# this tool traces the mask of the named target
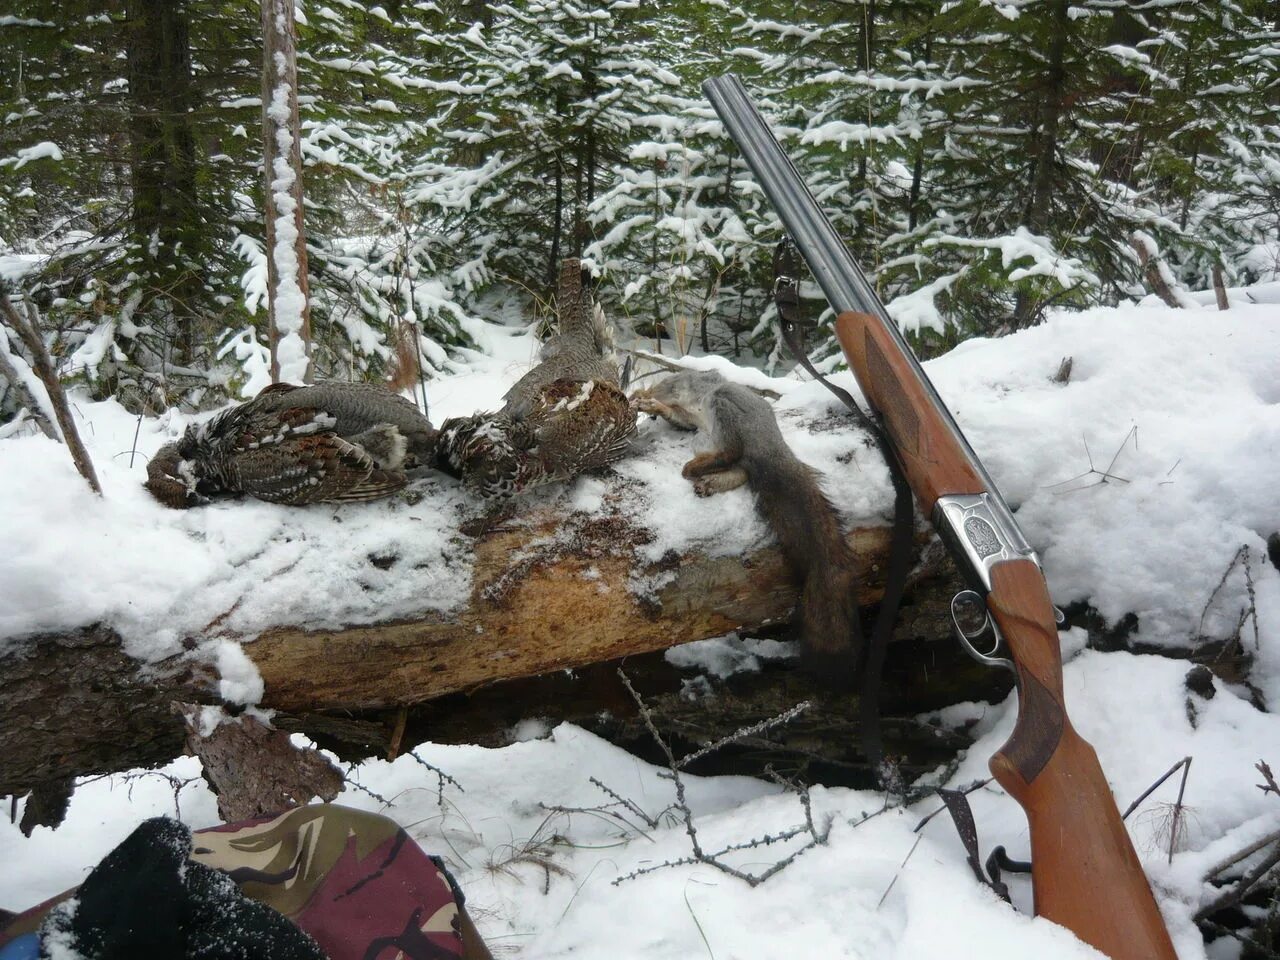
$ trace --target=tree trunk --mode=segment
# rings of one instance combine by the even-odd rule
[[[1064,66],[1069,26],[1068,0],[1052,0],[1049,14],[1052,19],[1046,56],[1046,74],[1037,105],[1038,123],[1033,149],[1035,161],[1032,178],[1032,196],[1025,220],[1026,227],[1036,235],[1049,235],[1052,218],[1052,202],[1057,180],[1058,135],[1063,106],[1063,95],[1066,76]],[[1025,292],[1019,292],[1015,302],[1014,329],[1027,326],[1033,322],[1036,303]]]
[[[126,7],[126,54],[128,78],[132,240],[147,271],[148,300],[166,296],[176,327],[174,360],[181,365],[192,363],[199,345],[196,315],[192,308],[199,294],[200,280],[189,260],[202,240],[196,182],[197,164],[192,118],[195,101],[186,3],[181,0],[128,0]]]
[[[1212,283],[1215,293],[1216,302],[1219,310],[1225,311],[1231,308],[1226,290],[1223,272],[1222,268],[1220,264],[1215,263],[1212,268]]]
[[[303,195],[296,59],[296,30],[293,0],[262,0],[264,50],[262,87],[264,143],[265,232],[267,252],[269,327],[272,382],[311,382],[313,377],[308,268],[303,212]]]
[[[870,75],[874,67],[874,42],[876,7],[875,0],[871,0],[863,6],[859,47],[856,54],[859,68]],[[859,152],[858,173],[860,189],[867,189],[868,158],[871,148],[868,144]],[[868,93],[868,103],[872,98]],[[868,117],[868,126],[872,118]]]
[[[479,22],[486,30],[493,26],[493,10],[491,4],[485,0],[468,0],[465,6],[470,22]]]
[[[923,172],[923,147],[917,150],[913,165],[909,198],[909,230],[914,230],[918,224],[919,214],[919,205],[921,192]]]
[[[555,184],[554,195],[554,208],[552,228],[552,241],[547,270],[546,286],[551,289],[555,284],[561,258],[562,237],[564,214],[564,192],[563,159],[561,151],[556,151],[553,155]]]
[[[908,207],[909,230],[914,230],[919,222],[919,208],[922,186],[924,158],[924,142],[922,138],[916,152],[913,165]],[[932,27],[926,30],[924,41],[924,59],[926,63],[930,62],[932,53]]]

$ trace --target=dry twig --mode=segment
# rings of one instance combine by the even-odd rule
[[[670,746],[658,731],[651,711],[623,671],[618,670],[619,677],[636,704],[642,720],[650,735],[666,757],[668,769],[658,775],[672,781],[676,794],[675,808],[683,822],[693,850],[693,855],[638,869],[613,881],[617,884],[666,867],[694,864],[705,864],[743,881],[753,888],[781,871],[814,846],[826,844],[830,829],[830,818],[820,830],[814,821],[810,797],[806,787],[790,783],[775,775],[774,780],[798,791],[805,817],[804,823],[782,831],[739,843],[727,845],[715,852],[707,852],[701,844],[692,811],[686,799],[685,786],[679,771],[690,760],[702,756],[729,743],[792,719],[808,708],[808,703],[798,705],[779,717],[745,728],[681,760],[677,760]],[[789,841],[804,835],[808,835],[808,841],[758,874],[741,870],[722,859],[726,854],[759,848]]]
[[[1155,781],[1127,807],[1122,816],[1122,820],[1127,819],[1132,812],[1152,793],[1179,769],[1185,767],[1189,769],[1192,758],[1188,756],[1178,761]],[[1184,787],[1186,776],[1184,772],[1183,783]],[[1181,797],[1181,789],[1178,797]]]
[[[453,777],[434,765],[424,760],[411,749],[407,755],[436,775],[438,783],[437,792],[437,805],[443,808],[444,802],[443,792],[446,781],[460,791],[465,792],[461,784]]]
[[[1089,469],[1067,480],[1048,485],[1046,489],[1055,489],[1095,475],[1100,478],[1094,483],[1084,483],[1078,486],[1059,491],[1060,495],[1115,481],[1127,484],[1129,480],[1111,472],[1131,437],[1136,451],[1138,445],[1137,428],[1135,424],[1126,435],[1105,470],[1098,470],[1094,464],[1086,436],[1082,438],[1089,464]]]
[[[1280,829],[1269,833],[1228,856],[1207,871],[1203,877],[1206,881],[1214,878],[1236,864],[1272,843],[1280,842]]]
[[[1249,891],[1273,869],[1280,861],[1280,844],[1277,844],[1260,863],[1244,875],[1238,883],[1202,908],[1193,916],[1193,920],[1199,922],[1216,913],[1241,901]]]
[[[1280,863],[1280,843],[1276,843],[1268,854],[1241,878],[1239,882],[1199,910],[1192,919],[1198,922],[1204,921],[1210,916],[1239,902]],[[1255,766],[1265,782],[1256,786],[1265,794],[1274,794],[1280,798],[1280,788],[1268,764],[1261,759]],[[1273,833],[1214,869],[1208,876],[1212,876],[1234,863],[1259,849],[1275,838]]]
[[[1244,650],[1243,637],[1243,630],[1246,623],[1252,620],[1255,643],[1255,650],[1260,649],[1260,631],[1258,622],[1255,587],[1252,575],[1251,550],[1248,544],[1243,544],[1230,561],[1218,583],[1211,592],[1202,610],[1196,635],[1190,639],[1194,641],[1205,639],[1205,623],[1213,603],[1225,586],[1231,574],[1238,566],[1242,567],[1249,604],[1240,610],[1234,631],[1228,638],[1219,654],[1220,659],[1234,646],[1238,646],[1242,654]]]
[[[21,317],[5,292],[0,291],[0,311],[7,323],[18,335],[31,354],[36,372],[46,387],[58,424],[76,467],[94,492],[101,496],[102,490],[87,451],[81,440],[68,406],[65,394],[47,349],[40,335],[38,314],[30,299],[23,300],[27,318]]]

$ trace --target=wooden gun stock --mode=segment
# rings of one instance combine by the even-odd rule
[[[851,311],[838,315],[836,326],[837,337],[846,358],[872,407],[877,411],[923,514],[930,517],[938,497],[948,494],[979,494],[985,491],[985,484],[963,451],[956,445],[949,426],[936,411],[923,385],[881,321],[870,314]]]
[[[1061,659],[1056,623],[1043,574],[1032,559],[1002,561],[991,568],[987,607],[1010,651],[1018,677],[1019,713],[1013,735],[989,763],[994,777],[1025,810],[1030,826],[1035,913],[1064,926],[1114,960],[1176,960],[1173,947],[1094,750],[1071,726],[1064,704]],[[867,314],[846,311],[837,318],[836,334],[847,359],[890,435],[897,456],[926,516],[940,496],[983,493],[984,483],[960,448],[881,321]]]
[[[1017,560],[995,565],[987,605],[1011,652],[1018,676],[1019,712],[1013,734],[989,762],[994,777],[1023,808],[1029,821],[1035,912],[1074,931],[1077,936],[1115,960],[1174,960],[1176,954],[1093,747],[1072,728],[1064,705],[1060,651],[1053,610],[1042,573],[1032,560]]]

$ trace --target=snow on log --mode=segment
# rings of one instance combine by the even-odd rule
[[[533,527],[495,533],[476,544],[473,601],[464,611],[407,622],[354,627],[338,631],[268,630],[245,649],[265,681],[263,706],[293,712],[323,708],[358,710],[408,705],[499,680],[527,677],[660,649],[789,618],[798,593],[775,546],[744,557],[671,556],[654,566],[636,567],[631,557],[631,538],[644,533],[619,521],[570,518],[569,536],[548,537],[556,524],[550,518]],[[888,527],[868,527],[848,534],[865,580],[872,577],[888,553]],[[634,581],[657,580],[661,585],[638,594],[631,586]],[[877,601],[882,586],[871,583],[862,601]]]

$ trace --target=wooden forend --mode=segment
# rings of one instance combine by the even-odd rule
[[[935,501],[942,495],[981,494],[986,488],[964,449],[956,439],[947,422],[936,410],[928,390],[908,358],[903,355],[896,340],[877,318],[859,312],[845,312],[837,318],[836,332],[844,354],[870,403],[880,415],[924,515],[931,516]]]

